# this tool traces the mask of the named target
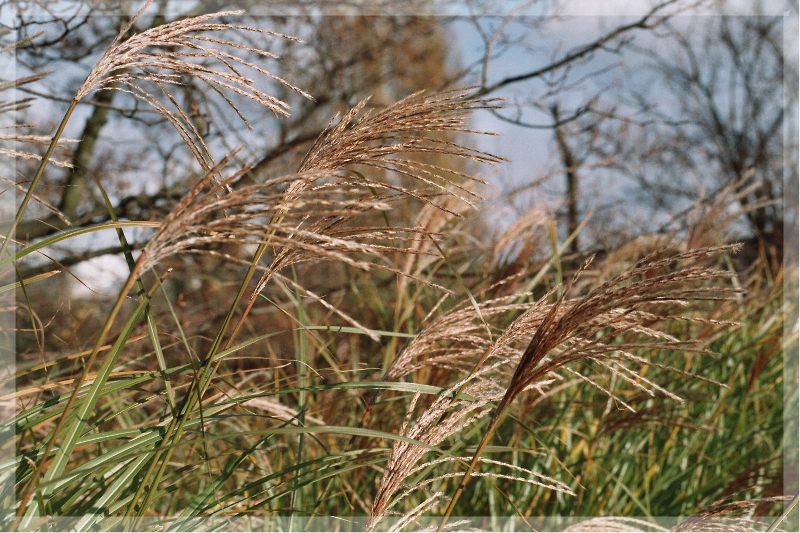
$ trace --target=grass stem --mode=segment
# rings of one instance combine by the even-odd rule
[[[442,531],[446,524],[472,476],[472,473],[476,470],[482,454],[490,441],[503,418],[504,413],[507,406],[507,395],[498,405],[491,419],[490,423],[477,448],[453,495],[450,500],[439,525],[436,531]]]
[[[51,433],[50,437],[40,458],[35,467],[30,479],[22,491],[22,498],[16,511],[16,515],[12,530],[18,529],[20,522],[35,491],[38,482],[44,470],[44,466],[67,419],[71,413],[71,409],[84,382],[90,370],[93,366],[111,328],[129,293],[138,279],[146,254],[142,252],[130,273],[111,310],[107,316],[100,333],[79,377],[74,383],[72,392],[59,419]],[[50,468],[62,469],[68,459],[69,450],[66,445]]]

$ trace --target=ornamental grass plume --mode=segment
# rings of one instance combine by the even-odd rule
[[[454,200],[470,205],[478,197],[464,182],[481,182],[480,178],[455,168],[431,164],[414,158],[423,155],[441,155],[482,164],[496,164],[504,159],[452,141],[436,138],[436,134],[491,134],[468,128],[468,117],[475,109],[498,108],[499,99],[474,98],[467,87],[434,93],[416,92],[381,110],[367,109],[369,98],[365,98],[340,119],[332,121],[316,140],[300,164],[295,178],[286,189],[280,206],[271,220],[275,223],[286,221],[296,229],[286,235],[286,246],[277,247],[273,257],[251,294],[245,310],[234,329],[234,338],[259,295],[277,272],[289,265],[309,258],[309,252],[326,242],[323,246],[341,253],[366,252],[378,258],[382,252],[403,252],[409,254],[425,254],[432,253],[412,243],[427,236],[419,229],[392,225],[387,222],[386,226],[359,225],[357,215],[380,204],[386,210],[398,202],[415,201],[458,217],[458,213],[448,206]],[[315,188],[323,177],[334,185],[325,185],[325,194],[336,193],[337,185],[354,204],[349,210],[333,213],[311,212],[306,215],[301,208],[292,212],[292,208],[323,188]],[[393,267],[389,260],[373,261],[355,266],[378,268],[403,276],[414,277],[411,273]],[[265,255],[267,244],[274,233],[270,230],[251,261],[254,265]],[[410,244],[397,246],[403,240]]]
[[[526,311],[531,305],[520,302],[521,293],[514,294],[479,302],[475,306],[468,300],[457,304],[454,308],[434,319],[402,350],[392,363],[384,379],[396,381],[424,367],[436,367],[464,374],[475,368],[477,363],[494,345],[489,333],[497,332],[500,320],[510,313]],[[499,351],[499,347],[493,348]]]
[[[103,89],[119,91],[130,95],[151,107],[168,121],[182,139],[192,155],[205,172],[215,167],[215,161],[201,134],[170,90],[196,79],[222,98],[246,125],[251,126],[233,100],[234,95],[247,98],[282,118],[289,115],[289,104],[256,87],[256,78],[245,74],[250,71],[310,98],[308,94],[247,58],[245,54],[254,54],[261,58],[276,58],[275,54],[225,37],[225,32],[247,32],[259,35],[294,40],[298,38],[255,27],[229,22],[219,22],[225,17],[242,15],[244,11],[226,11],[182,19],[159,25],[129,36],[136,23],[153,3],[147,0],[118,34],[96,63],[75,94],[53,135],[0,250],[0,254],[6,251],[11,236],[18,226],[48,163],[78,103],[93,92]]]
[[[494,410],[482,439],[445,511],[440,527],[445,525],[473,472],[477,468],[482,453],[511,403],[525,390],[561,372],[566,372],[599,387],[594,380],[569,367],[575,362],[587,362],[621,378],[631,385],[652,395],[662,394],[678,401],[684,401],[665,388],[646,378],[641,370],[648,367],[655,367],[705,381],[713,381],[638,355],[642,350],[672,350],[698,354],[708,354],[699,341],[681,340],[664,331],[663,326],[672,322],[706,322],[683,311],[691,304],[731,299],[739,290],[722,283],[733,278],[730,272],[715,269],[702,264],[708,257],[737,248],[726,246],[699,249],[665,256],[660,251],[644,258],[628,270],[607,280],[581,297],[567,299],[575,281],[590,265],[591,259],[576,274],[572,282],[562,289],[554,304],[547,303],[545,298],[540,299],[525,313],[538,315],[546,309],[544,316],[519,360],[503,395]],[[500,337],[492,347],[505,345],[508,337]]]
[[[623,533],[648,531],[665,532],[669,530],[656,524],[640,519],[624,517],[594,517],[571,525],[563,530],[564,532],[607,533]]]
[[[764,523],[753,517],[753,511],[760,505],[784,502],[786,506],[783,515],[773,520],[767,531],[773,531],[793,508],[797,506],[797,496],[778,496],[776,497],[756,498],[737,501],[717,502],[677,524],[672,530],[681,532],[700,531],[706,532],[721,531],[747,532],[764,531]]]
[[[202,136],[169,89],[186,84],[188,80],[197,80],[223,99],[247,127],[252,128],[250,123],[233,100],[235,96],[244,97],[280,117],[288,117],[290,109],[289,104],[259,88],[256,77],[250,77],[249,71],[311,99],[309,94],[247,58],[246,54],[252,54],[261,59],[278,59],[277,54],[227,38],[225,32],[246,32],[260,36],[299,41],[296,37],[256,27],[224,21],[226,17],[242,16],[245,11],[237,10],[224,11],[182,19],[156,26],[126,38],[136,23],[151,4],[149,0],[120,32],[95,65],[75,95],[75,102],[97,90],[110,89],[126,93],[154,108],[173,126],[203,169],[208,170],[215,165]]]
[[[0,156],[16,160],[22,159],[42,161],[42,155],[30,149],[23,149],[23,146],[47,146],[51,140],[50,136],[23,133],[32,129],[35,125],[15,123],[13,117],[16,112],[30,108],[36,99],[33,97],[15,98],[0,100],[0,116],[4,119],[0,126]],[[38,72],[33,74],[17,78],[0,80],[0,93],[17,90],[27,85],[35,83],[48,76],[50,72]],[[0,55],[16,53],[17,49],[28,44],[42,34],[38,34],[13,42],[0,48]],[[64,168],[68,168],[72,166],[71,162],[65,154],[50,160],[53,165]],[[75,143],[75,139],[60,139],[56,148],[66,151],[67,145]],[[16,184],[11,176],[1,176],[4,180]],[[46,208],[51,209],[48,205],[43,204]]]
[[[411,477],[444,463],[465,463],[470,457],[442,456],[423,462],[424,457],[448,438],[484,418],[491,410],[491,403],[499,400],[504,395],[504,388],[497,382],[494,372],[502,362],[471,374],[437,395],[431,404],[414,420],[414,413],[421,397],[418,392],[412,399],[399,433],[412,441],[399,441],[394,444],[388,462],[372,503],[367,529],[372,532],[385,518],[398,514],[392,509],[411,494],[458,475],[453,473],[425,477],[415,482],[407,482]],[[501,478],[544,487],[555,491],[574,494],[567,485],[549,476],[505,462],[482,458],[481,462],[500,468],[502,472],[489,472],[477,474],[486,477]],[[389,531],[399,531],[440,502],[444,496],[443,492],[435,491],[423,503],[399,517]]]
[[[237,183],[250,169],[245,167],[221,180],[215,178],[233,157],[233,153],[206,174],[169,213],[144,249],[146,257],[142,272],[177,253],[213,253],[207,246],[221,243],[268,244],[275,249],[274,258],[261,279],[256,293],[262,290],[272,275],[291,265],[310,260],[328,259],[366,270],[375,267],[410,276],[414,274],[394,269],[383,255],[389,251],[413,255],[433,253],[418,244],[427,236],[413,227],[395,226],[375,227],[365,215],[378,211],[388,211],[403,201],[419,201],[433,209],[453,212],[448,206],[450,200],[470,201],[455,190],[474,198],[477,194],[458,184],[460,179],[479,180],[463,172],[401,157],[409,154],[434,153],[490,164],[500,162],[500,158],[455,143],[426,136],[426,132],[474,132],[466,127],[466,118],[473,109],[495,105],[493,100],[472,99],[466,89],[428,95],[416,93],[376,113],[364,110],[369,99],[363,100],[338,122],[323,131],[295,173],[247,185]],[[412,184],[405,186],[389,178],[370,177],[354,169],[364,167],[392,172],[412,179]],[[244,260],[226,256],[235,262]]]

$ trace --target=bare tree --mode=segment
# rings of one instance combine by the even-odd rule
[[[553,117],[554,127],[554,135],[564,169],[565,179],[565,193],[567,217],[567,231],[570,235],[576,232],[578,225],[578,168],[580,163],[575,157],[572,150],[567,141],[563,129],[563,125],[560,124],[560,114],[557,104],[553,104],[550,109]],[[579,242],[577,234],[571,243],[570,248],[573,253],[577,252],[579,248]]]
[[[663,47],[648,46],[644,52],[650,61],[654,76],[646,80],[648,91],[638,90],[637,98],[641,111],[650,118],[644,127],[629,129],[630,150],[620,167],[636,177],[641,188],[657,207],[673,209],[683,201],[695,202],[699,196],[713,197],[713,192],[735,183],[742,191],[757,182],[759,186],[739,199],[753,235],[777,247],[783,243],[784,142],[795,142],[784,137],[785,120],[796,108],[796,92],[784,92],[784,79],[793,67],[785,61],[782,32],[783,16],[741,16],[668,24],[669,31],[661,38],[668,40]],[[651,87],[664,89],[655,93]]]

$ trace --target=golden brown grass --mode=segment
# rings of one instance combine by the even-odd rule
[[[203,171],[150,234],[136,262],[128,249],[131,272],[78,370],[58,368],[73,356],[56,356],[54,366],[72,377],[58,382],[64,393],[52,402],[29,405],[15,421],[22,429],[19,446],[31,457],[8,468],[18,471],[15,526],[29,525],[37,513],[80,514],[80,527],[97,526],[106,515],[123,514],[135,530],[148,514],[179,513],[175,524],[189,527],[199,517],[295,509],[306,485],[317,488],[316,474],[342,483],[331,496],[332,481],[315,495],[313,513],[329,498],[339,503],[328,514],[359,508],[368,515],[367,528],[415,528],[423,515],[444,509],[440,529],[464,525],[446,523],[473,476],[515,487],[529,499],[523,519],[547,498],[578,497],[586,488],[547,469],[560,459],[546,448],[528,465],[484,456],[509,413],[538,428],[556,400],[578,388],[601,394],[610,409],[634,413],[658,399],[682,406],[698,398],[683,395],[687,383],[730,389],[726,376],[705,375],[705,365],[693,362],[713,354],[707,345],[734,329],[742,291],[736,274],[718,261],[737,247],[718,244],[735,216],[726,209],[743,191],[733,187],[698,215],[689,236],[661,235],[636,242],[594,263],[591,257],[561,280],[561,258],[544,252],[545,264],[529,261],[543,246],[543,227],[553,225],[550,213],[534,210],[522,216],[483,251],[461,242],[457,219],[479,204],[481,178],[470,169],[503,160],[469,146],[471,112],[501,105],[497,100],[476,98],[470,89],[415,93],[381,109],[372,108],[368,98],[331,121],[290,174],[246,180],[251,167],[235,167],[236,151],[217,161],[170,90],[190,77],[224,99],[247,125],[235,98],[247,98],[280,117],[289,114],[288,104],[261,90],[247,72],[309,95],[244,56],[275,57],[225,36],[226,32],[248,32],[271,38],[291,38],[258,28],[222,21],[240,12],[226,12],[185,19],[130,35],[141,10],[102,56],[76,94],[73,104],[100,88],[124,91],[152,106],[169,121]],[[204,357],[196,355],[157,273],[189,256],[212,255],[239,268],[238,293],[225,295],[230,306],[195,335],[211,344]],[[317,291],[303,274],[323,266],[352,273],[355,296],[333,299],[327,284]],[[50,144],[14,223],[18,223],[69,118],[69,110],[53,138],[29,136],[12,140]],[[156,300],[168,310],[170,346],[165,350],[154,319]],[[576,525],[590,530],[638,528],[641,522],[603,519]],[[265,309],[289,318],[290,328],[254,317],[263,301]],[[128,346],[143,322],[153,353]],[[598,432],[637,423],[603,415]],[[376,309],[392,316],[396,330],[381,331]],[[363,334],[372,344],[344,341],[334,334]],[[290,347],[269,339],[272,333],[293,337]],[[713,518],[738,506],[730,504],[702,515]],[[235,356],[257,366],[225,367]],[[464,281],[471,268],[495,272]],[[511,250],[520,250],[512,268],[503,269]],[[124,305],[134,288],[138,292],[133,312]],[[104,462],[109,449],[120,453],[118,461]],[[704,427],[694,421],[681,419],[681,428]],[[369,290],[377,294],[371,309],[364,299]],[[118,370],[134,361],[146,370]],[[30,366],[26,379],[45,366]],[[37,250],[23,246],[19,258]],[[392,446],[371,446],[379,438]],[[666,354],[680,354],[682,365]],[[348,398],[347,389],[364,389]],[[369,419],[372,408],[383,416]]]

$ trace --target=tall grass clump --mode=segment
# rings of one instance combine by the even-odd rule
[[[718,232],[731,218],[722,204],[700,211],[689,234],[659,235],[589,257],[564,257],[570,240],[537,238],[552,232],[552,213],[532,210],[496,238],[472,216],[481,206],[481,172],[504,159],[471,146],[473,111],[501,107],[499,100],[476,97],[472,88],[415,93],[384,107],[365,98],[329,122],[289,172],[253,173],[244,146],[216,158],[173,92],[189,76],[218,96],[250,127],[237,99],[245,99],[282,118],[292,110],[263,83],[312,97],[250,58],[278,59],[229,35],[242,31],[267,40],[294,37],[228,21],[238,10],[192,17],[134,32],[147,4],[103,53],[74,96],[53,136],[23,138],[46,147],[43,157],[2,149],[3,156],[40,158],[3,244],[0,266],[10,273],[57,244],[68,245],[80,236],[114,228],[129,270],[114,300],[94,305],[92,337],[73,349],[26,356],[4,379],[18,385],[7,398],[18,406],[1,430],[16,433],[16,456],[0,465],[6,483],[4,525],[17,530],[55,526],[72,529],[314,529],[320,519],[357,517],[352,529],[391,530],[471,526],[470,517],[515,517],[525,523],[547,516],[619,516],[571,527],[658,527],[656,516],[682,517],[681,529],[716,527],[734,513],[737,527],[756,526],[782,506],[780,401],[783,342],[780,280],[763,281],[763,271],[739,272],[731,259],[739,248]],[[192,179],[162,217],[144,221],[117,217],[103,183],[97,183],[111,222],[66,229],[40,240],[18,243],[14,235],[54,153],[68,146],[61,137],[77,103],[99,89],[121,91],[153,107],[173,128],[196,163]],[[213,260],[217,309],[199,317],[181,304],[170,283],[198,265],[197,258]],[[18,336],[45,342],[51,335],[28,299],[27,286],[62,274],[56,271],[2,288],[18,290],[30,313],[21,315]],[[123,230],[137,227],[145,237],[135,247]]]

